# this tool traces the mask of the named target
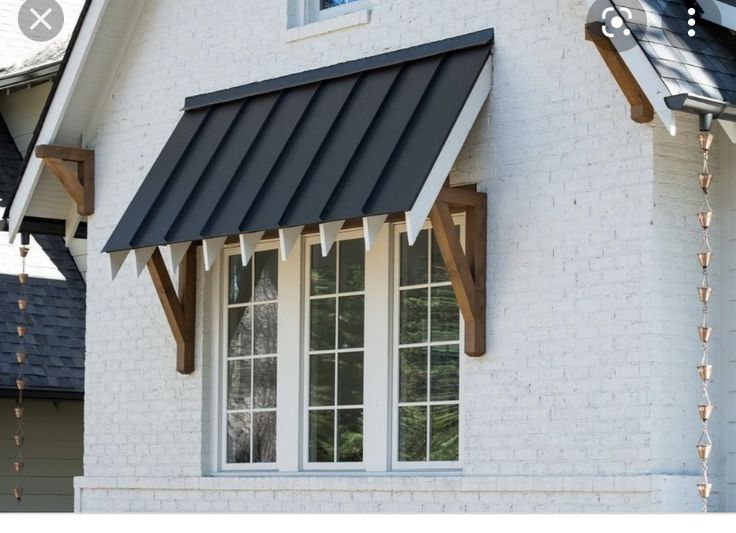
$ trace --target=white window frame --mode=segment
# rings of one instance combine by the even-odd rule
[[[240,249],[237,245],[224,248],[221,258],[222,272],[218,272],[219,290],[218,308],[219,324],[217,336],[219,348],[219,353],[217,369],[219,386],[217,415],[218,425],[218,463],[220,471],[273,471],[278,469],[279,453],[279,396],[278,370],[281,365],[279,354],[278,337],[277,335],[277,401],[276,408],[266,410],[276,412],[277,425],[276,432],[277,458],[276,462],[264,463],[227,463],[227,384],[228,338],[229,280],[229,258],[240,254]],[[276,301],[278,326],[281,321],[281,290],[280,286],[281,272],[281,261],[279,261],[278,275],[279,283],[277,288],[278,296]],[[278,250],[278,241],[263,242],[257,247],[256,252],[271,250]],[[253,384],[253,373],[251,373],[251,392]],[[249,409],[249,413],[255,413],[256,409]],[[275,303],[271,301],[263,303]],[[253,439],[251,434],[251,445]]]
[[[363,461],[359,463],[308,463],[308,426],[309,288],[309,246],[319,243],[319,235],[302,236],[286,261],[278,261],[277,420],[276,439],[277,455],[275,463],[227,464],[226,408],[227,322],[226,310],[228,299],[229,257],[240,253],[239,245],[229,245],[223,248],[220,259],[210,273],[213,284],[212,298],[212,344],[215,361],[212,383],[213,432],[212,444],[218,455],[212,461],[213,474],[234,475],[302,473],[381,472],[386,473],[452,471],[462,471],[464,443],[463,418],[463,396],[465,359],[463,347],[464,325],[460,319],[459,416],[459,460],[451,462],[398,462],[398,312],[400,245],[400,233],[407,230],[404,223],[391,223],[380,231],[372,248],[365,256],[363,441]],[[362,229],[351,229],[340,232],[336,241],[363,238]],[[260,242],[255,251],[279,249],[279,240],[269,240]],[[464,215],[453,215],[453,221],[461,226],[461,238],[464,243],[465,228]],[[377,316],[387,316],[386,320],[372,320]],[[422,228],[432,227],[428,222]]]
[[[399,398],[399,333],[400,259],[401,233],[407,231],[406,224],[394,224],[392,229],[393,237],[393,254],[392,258],[394,274],[391,281],[392,301],[392,352],[391,356],[392,372],[391,384],[392,388],[392,396],[390,416],[391,436],[391,469],[396,472],[407,471],[420,471],[461,470],[463,463],[463,400],[464,370],[466,357],[464,351],[464,321],[460,315],[459,334],[459,367],[458,402],[419,402],[423,405],[441,405],[445,403],[458,405],[458,461],[399,461],[398,457],[399,447],[399,433],[398,420]],[[464,248],[466,226],[465,221],[465,215],[453,215],[453,222],[460,227],[460,239]],[[449,286],[449,281],[438,284],[430,283],[418,285],[417,289],[428,286]],[[431,343],[428,338],[428,343],[419,343],[423,346],[447,345],[452,343],[444,342]],[[421,230],[431,229],[432,225],[426,221]],[[428,258],[431,262],[431,250]],[[428,415],[428,425],[430,419]]]
[[[355,0],[346,4],[326,9],[320,9],[320,0],[303,0],[304,24],[317,22],[359,11],[363,11],[371,8],[371,0]]]

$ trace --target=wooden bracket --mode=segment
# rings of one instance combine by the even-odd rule
[[[467,355],[476,357],[484,355],[486,351],[486,260],[487,228],[487,202],[485,194],[466,189],[444,187],[441,191],[430,213],[430,221],[465,323],[465,351]],[[453,221],[450,206],[465,207],[466,218],[465,252],[462,246]]]
[[[627,99],[631,107],[631,119],[638,123],[650,123],[654,118],[654,110],[652,105],[611,41],[603,32],[603,22],[592,22],[585,25],[585,39],[594,43],[617,83]]]
[[[42,159],[47,168],[58,178],[65,189],[77,206],[77,213],[82,216],[87,216],[94,213],[94,176],[95,172],[94,157],[94,151],[72,147],[49,145],[37,145],[34,152],[38,158]],[[68,166],[66,162],[76,163],[76,172]]]
[[[196,247],[191,245],[179,266],[179,291],[177,295],[160,251],[157,247],[147,264],[151,277],[177,344],[177,371],[181,374],[191,374],[194,370],[194,356],[196,293]]]

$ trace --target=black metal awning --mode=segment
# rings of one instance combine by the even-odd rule
[[[411,211],[419,200],[440,159],[456,156],[490,89],[490,60],[494,30],[488,30],[346,63],[188,98],[183,116],[105,246],[104,252],[119,252],[306,225]],[[459,126],[461,140],[447,147]],[[435,197],[447,175],[448,166],[436,187]],[[473,93],[477,103],[467,109]]]

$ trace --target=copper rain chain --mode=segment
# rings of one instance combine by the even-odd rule
[[[27,327],[26,312],[28,304],[27,290],[28,278],[26,271],[26,258],[28,253],[29,235],[24,233],[19,250],[21,259],[21,272],[18,276],[20,287],[17,303],[20,315],[17,327],[17,334],[19,338],[19,343],[16,355],[17,370],[16,385],[18,394],[16,406],[14,412],[17,423],[14,438],[14,442],[17,451],[13,465],[13,469],[16,475],[16,484],[12,491],[14,497],[19,505],[23,495],[23,489],[21,485],[21,476],[24,466],[23,452],[22,448],[24,440],[23,420],[24,412],[23,394],[26,384],[24,373],[24,367],[26,360],[26,331]]]
[[[699,134],[699,142],[703,157],[703,167],[698,179],[704,198],[698,217],[702,232],[702,240],[700,249],[697,255],[699,263],[702,269],[702,282],[698,290],[699,301],[702,305],[702,320],[698,329],[698,333],[702,348],[702,355],[700,363],[697,368],[702,385],[703,401],[698,407],[699,416],[702,422],[702,432],[697,445],[697,452],[702,463],[703,479],[698,485],[699,496],[702,500],[704,513],[708,511],[708,501],[712,487],[708,475],[708,462],[712,449],[712,442],[709,432],[709,422],[713,409],[709,393],[709,387],[711,380],[713,367],[710,362],[709,353],[709,343],[712,332],[708,319],[709,305],[713,290],[709,282],[709,269],[712,257],[712,250],[709,240],[709,232],[713,219],[713,212],[709,202],[708,194],[713,177],[709,170],[709,155],[714,136],[710,131],[710,117],[706,116],[701,121],[701,130]]]

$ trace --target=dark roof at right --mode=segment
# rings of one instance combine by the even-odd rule
[[[38,392],[46,393],[49,398],[60,392],[80,394],[84,391],[85,316],[85,283],[79,272],[73,259],[60,237],[34,235],[34,239],[65,279],[48,279],[30,276],[28,284],[27,332],[26,341],[27,362],[24,368],[24,373],[27,383],[27,396],[31,397]],[[19,281],[16,275],[0,274],[0,368],[0,391],[15,390],[16,371],[15,354],[19,346],[16,329],[19,312],[17,301],[19,293]],[[4,206],[20,167],[22,159],[3,120],[0,115],[0,207]],[[20,259],[16,254],[12,259],[17,259],[20,268]]]
[[[639,17],[634,16],[634,20],[647,20],[646,25],[629,22],[627,24],[660,77],[673,95],[686,93],[736,104],[736,37],[729,29],[698,18],[695,38],[688,35],[689,8],[701,9],[693,0],[611,0],[617,8],[626,7],[639,12]],[[642,7],[646,16],[640,16]]]

